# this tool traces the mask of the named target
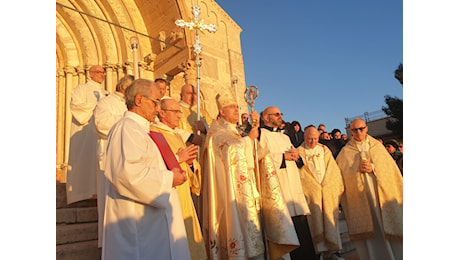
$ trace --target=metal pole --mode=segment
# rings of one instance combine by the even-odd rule
[[[241,119],[241,108],[239,102],[237,87],[238,80],[238,76],[236,75],[235,74],[232,78],[232,83],[235,90],[235,96],[238,107],[238,125],[240,125],[242,124]]]
[[[200,111],[201,106],[200,89],[200,73],[201,61],[200,59],[201,47],[199,48],[195,48],[196,57],[197,75],[197,121],[200,121],[201,116]],[[195,29],[195,45],[197,44],[199,45],[200,44],[200,40],[198,30]],[[197,22],[198,18],[198,16],[195,16],[195,22]],[[201,130],[197,129],[197,134],[200,135],[200,131]]]
[[[195,42],[193,46],[194,47],[194,51],[196,55],[197,77],[197,121],[199,121],[201,117],[200,114],[200,108],[201,104],[200,97],[200,71],[201,61],[200,57],[201,49],[199,34],[199,31],[206,30],[210,32],[216,32],[218,26],[211,24],[203,24],[203,21],[199,21],[199,17],[201,10],[197,4],[192,7],[192,13],[194,16],[194,22],[186,22],[183,20],[176,20],[175,23],[178,27],[184,28],[186,27],[195,32]],[[200,132],[197,128],[197,134],[200,135]]]
[[[138,61],[138,41],[137,37],[134,36],[130,38],[131,47],[133,51],[133,70],[134,78],[137,79],[139,78]]]

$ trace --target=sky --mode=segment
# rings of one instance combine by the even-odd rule
[[[404,0],[404,18],[402,22],[402,2],[393,0],[380,1],[344,0],[288,0],[278,5],[269,0],[218,0],[219,5],[242,27],[241,41],[245,66],[246,85],[257,85],[261,92],[255,106],[258,111],[270,105],[278,105],[286,115],[286,120],[299,119],[302,125],[324,122],[329,130],[345,127],[344,118],[378,110],[383,106],[385,95],[402,97],[402,89],[392,74],[402,60],[404,51],[404,250],[407,259],[451,259],[458,245],[456,237],[459,233],[457,200],[460,196],[458,166],[458,155],[455,151],[456,132],[458,128],[460,72],[459,4],[457,0],[422,1],[418,0]],[[7,15],[0,16],[5,41],[0,41],[3,73],[2,126],[0,130],[3,151],[0,162],[3,186],[0,193],[3,208],[13,214],[3,214],[0,223],[10,242],[4,246],[4,255],[28,255],[51,259],[55,257],[55,217],[56,89],[55,82],[56,64],[55,3],[51,1],[26,1],[9,1],[8,10],[20,10],[17,15],[9,11]],[[27,17],[9,27],[15,17]],[[401,23],[404,28],[404,45],[403,40]],[[30,230],[25,237],[23,230]],[[24,243],[30,250],[24,251]]]
[[[283,119],[290,122],[296,120],[300,122],[302,128],[310,124],[317,125],[324,122],[329,133],[336,127],[345,134],[345,117],[351,118],[380,110],[386,105],[384,101],[385,94],[403,99],[403,87],[394,77],[394,72],[403,60],[403,0],[376,1],[364,0],[345,1],[341,0],[290,0],[285,2],[261,0],[215,0],[225,10],[242,29],[241,44],[245,70],[246,86],[255,85],[259,90],[259,95],[254,108],[259,112],[269,106],[277,106],[284,114]]]

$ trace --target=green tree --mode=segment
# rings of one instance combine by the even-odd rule
[[[386,128],[401,139],[403,138],[403,100],[397,97],[392,97],[386,94],[385,99],[386,106],[382,107],[382,110],[389,116],[393,118],[386,122]],[[403,64],[400,63],[398,67],[394,72],[394,76],[400,83],[402,87],[403,84]]]
[[[394,77],[399,81],[402,86],[403,84],[403,64],[400,63],[398,67],[394,72]]]
[[[392,97],[386,94],[385,99],[385,103],[388,105],[381,108],[388,116],[392,117],[392,119],[387,121],[386,124],[386,128],[401,139],[403,139],[403,101],[397,97]]]

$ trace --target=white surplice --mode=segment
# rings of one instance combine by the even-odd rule
[[[69,158],[69,167],[67,171],[66,181],[67,201],[68,204],[83,200],[92,198],[97,192],[97,178],[99,170],[97,152],[99,144],[95,128],[93,113],[95,106],[100,99],[108,94],[99,83],[89,80],[87,83],[79,85],[73,90],[70,105],[72,116]]]
[[[105,203],[105,182],[102,182],[105,166],[105,155],[107,135],[112,126],[120,119],[127,110],[124,94],[120,92],[115,92],[98,101],[98,102],[94,110],[95,125],[100,144],[97,151],[99,162],[99,168],[100,170],[97,177],[97,195],[98,217],[98,246],[102,247],[102,237],[103,219]]]
[[[107,193],[105,207],[102,259],[131,259],[135,260],[152,259],[172,259],[177,260],[190,259],[190,256],[184,223],[176,189],[172,188],[173,173],[167,170],[159,149],[149,135],[150,123],[142,117],[128,110],[123,117],[112,127],[108,137],[105,174],[105,181],[107,181]]]
[[[288,135],[281,132],[271,131],[266,128],[260,128],[260,140],[258,148],[258,157],[263,163],[266,161],[271,161],[278,177],[282,194],[292,220],[301,218],[311,214],[307,201],[304,194],[300,177],[300,174],[295,161],[288,160],[284,160],[284,153],[288,152],[293,146]],[[308,239],[300,240],[300,248],[296,249],[297,252],[305,250],[307,243],[314,243]],[[294,223],[297,232],[306,232],[306,229],[299,226]],[[290,256],[290,254],[285,254],[282,259],[291,259]],[[314,249],[308,253],[314,256]],[[284,161],[285,167],[282,167]],[[301,256],[306,258],[306,255]]]
[[[305,197],[303,191],[299,171],[295,162],[289,160],[285,160],[286,168],[280,168],[283,161],[283,154],[291,149],[292,144],[288,136],[280,132],[273,132],[261,127],[260,141],[258,151],[258,156],[259,160],[266,156],[271,156],[280,181],[281,189],[291,217],[311,214]]]

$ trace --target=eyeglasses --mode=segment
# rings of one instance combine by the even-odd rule
[[[158,105],[160,102],[160,100],[156,100],[146,96],[143,96],[146,98],[154,102],[155,105]]]
[[[164,111],[169,111],[181,114],[184,113],[180,110],[168,109],[161,109]]]
[[[363,126],[365,127],[356,128],[352,128],[351,131],[353,132],[357,132],[358,130],[361,131],[365,131],[363,130],[367,128],[367,126]]]
[[[278,113],[267,114],[268,116],[273,115],[278,116],[276,117],[283,116],[283,113],[282,113],[276,112]]]

